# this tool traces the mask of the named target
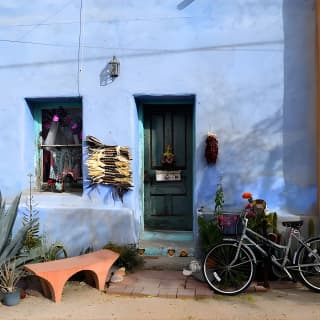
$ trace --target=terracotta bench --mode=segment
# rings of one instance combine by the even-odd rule
[[[72,276],[81,271],[84,271],[86,276],[86,282],[92,282],[88,284],[94,285],[98,290],[103,290],[105,286],[107,276],[111,267],[119,256],[119,254],[107,249],[103,249],[94,252],[78,256],[46,262],[25,265],[24,268],[40,278],[45,297],[51,298],[55,302],[60,302],[63,288],[67,280]]]

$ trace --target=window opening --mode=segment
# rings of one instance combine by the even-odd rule
[[[42,150],[41,178],[41,189],[60,192],[65,191],[70,191],[82,188],[82,112],[81,108],[66,108],[59,106],[58,108],[48,109],[41,109],[41,116],[40,146]]]
[[[26,98],[26,101],[33,115],[34,123],[36,149],[35,158],[35,172],[38,190],[42,191],[65,192],[82,192],[83,184],[83,176],[82,169],[83,165],[82,152],[82,128],[83,124],[82,107],[82,98],[77,98],[70,97],[66,98]]]

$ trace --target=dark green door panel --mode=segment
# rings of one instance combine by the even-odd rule
[[[146,104],[143,109],[144,119],[144,168],[145,172],[144,191],[144,225],[146,229],[187,230],[192,230],[192,165],[193,161],[192,152],[192,105],[181,105],[177,104],[167,105],[158,105]],[[156,181],[156,170],[166,170],[161,162],[163,154],[169,144],[173,147],[173,151],[175,155],[175,166],[169,169],[181,171],[181,181]]]

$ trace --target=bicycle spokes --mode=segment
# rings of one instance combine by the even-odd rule
[[[297,266],[302,282],[308,287],[316,291],[320,292],[320,238],[316,238],[309,241],[309,247],[303,247],[299,250],[297,260]]]
[[[252,280],[255,270],[255,266],[252,258],[249,252],[243,248],[238,249],[237,245],[225,243],[215,246],[207,255],[204,262],[204,275],[207,281],[214,291],[223,294],[231,295],[239,293],[244,290],[245,290]]]

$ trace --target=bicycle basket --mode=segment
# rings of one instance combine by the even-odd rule
[[[240,216],[235,214],[226,214],[224,215],[218,215],[217,220],[218,226],[221,231],[223,235],[234,236],[242,235],[241,234],[243,229],[243,225]]]

